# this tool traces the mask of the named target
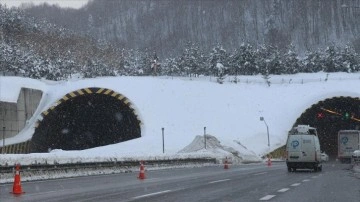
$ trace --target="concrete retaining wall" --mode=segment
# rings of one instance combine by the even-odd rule
[[[38,106],[42,97],[42,91],[38,90],[30,89],[26,88],[22,88],[18,98],[17,103],[3,102],[0,101],[0,138],[2,144],[3,137],[8,138],[13,137],[19,133],[24,127],[27,121],[32,117]],[[6,146],[6,141],[5,144]]]

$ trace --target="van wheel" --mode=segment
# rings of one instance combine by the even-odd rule
[[[318,171],[320,171],[321,173],[322,169],[322,164],[319,168],[318,166]]]
[[[313,169],[314,169],[314,172],[317,172],[318,170],[318,168],[316,164]]]

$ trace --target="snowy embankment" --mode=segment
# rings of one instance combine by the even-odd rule
[[[305,110],[324,99],[341,96],[360,97],[358,89],[360,83],[359,74],[336,73],[332,74],[322,73],[306,74],[270,76],[271,87],[267,84],[261,76],[237,76],[238,83],[230,82],[234,77],[228,77],[223,84],[216,83],[214,78],[205,77],[195,78],[147,77],[112,77],[56,82],[42,81],[13,77],[9,78],[5,77],[1,79],[1,101],[16,102],[18,91],[14,92],[13,87],[29,87],[41,90],[44,94],[41,103],[26,127],[31,129],[21,131],[17,136],[5,139],[7,144],[13,144],[25,141],[31,138],[34,126],[41,113],[49,108],[66,94],[76,90],[91,87],[98,87],[111,89],[127,97],[134,106],[142,122],[142,137],[124,142],[80,151],[72,151],[54,150],[50,153],[14,154],[1,155],[0,165],[13,165],[18,162],[22,165],[87,162],[98,162],[115,160],[141,160],[183,158],[216,158],[220,162],[226,157],[237,163],[261,161],[260,156],[285,144],[288,131]],[[162,152],[162,145],[161,128],[165,128],[165,153]],[[203,129],[206,125],[207,149],[204,148]],[[269,143],[265,123],[259,117],[264,117],[269,128],[270,141]]]
[[[0,159],[1,165],[12,165],[19,163],[22,165],[55,164],[68,164],[75,163],[98,162],[127,161],[158,160],[181,159],[210,158],[215,158],[220,163],[223,159],[228,158],[237,164],[251,162],[260,162],[261,160],[255,153],[250,151],[239,142],[235,140],[231,142],[222,143],[213,136],[207,134],[207,148],[205,149],[203,136],[196,136],[193,142],[178,152],[173,154],[162,154],[152,155],[150,152],[148,155],[144,154],[122,155],[115,152],[111,153],[96,154],[87,152],[79,151],[75,154],[73,151],[53,150],[49,153],[45,154],[43,153],[21,154],[8,154]]]
[[[360,180],[360,164],[359,163],[352,166],[354,167],[352,169],[354,172],[355,177],[359,178]]]
[[[26,166],[20,167],[21,171],[21,181],[29,181],[40,180],[53,179],[75,177],[83,176],[100,175],[108,174],[127,173],[134,173],[134,177],[140,173],[139,165],[121,165],[114,162],[107,162],[110,163],[107,165],[102,164],[94,167],[89,166],[85,166],[81,167],[79,164],[75,164],[73,167],[59,168],[55,166],[42,167],[38,168],[30,167]],[[167,163],[156,164],[149,162],[144,162],[144,167],[145,171],[159,170],[163,169],[186,168],[191,168],[209,166],[219,166],[218,164],[214,164],[210,159],[209,162],[189,162],[175,163],[171,159],[172,163],[167,162]],[[14,179],[14,171],[12,172],[4,172],[0,173],[0,183],[11,183]],[[114,163],[113,165],[110,164]]]
[[[355,165],[353,167],[353,169],[355,172],[359,172],[360,174],[360,164]]]
[[[8,158],[0,160],[6,165],[12,165],[17,162],[22,162],[22,165],[41,165],[72,164],[90,162],[106,162],[129,161],[140,161],[145,160],[145,162],[151,160],[187,159],[204,158],[212,158],[216,159],[217,164],[209,163],[196,163],[198,162],[172,165],[150,166],[145,168],[147,170],[164,169],[185,167],[216,166],[222,165],[226,158],[230,164],[236,164],[261,162],[261,160],[255,153],[250,151],[239,142],[237,141],[232,141],[224,143],[220,142],[216,137],[210,135],[206,135],[206,150],[205,147],[205,140],[203,136],[196,136],[193,142],[177,153],[172,155],[159,155],[155,156],[147,155],[136,155],[124,157],[106,154],[106,156],[97,156],[93,154],[86,157],[82,155],[74,156],[73,152],[69,152],[60,150],[54,150],[48,154],[32,154],[30,159],[28,154],[6,155]],[[56,170],[57,171],[42,169],[35,171],[24,171],[22,179],[26,181],[62,178],[69,177],[117,173],[130,172],[136,172],[140,169],[137,167],[118,167],[114,166],[113,168],[95,168]],[[13,173],[2,173],[1,175],[0,183],[12,182],[13,178]],[[71,155],[65,157],[67,152]]]

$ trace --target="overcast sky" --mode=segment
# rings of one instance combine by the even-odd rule
[[[6,4],[7,6],[8,7],[19,6],[24,3],[33,3],[36,5],[46,2],[49,4],[57,4],[61,7],[79,8],[86,4],[89,1],[87,0],[0,0],[0,2],[2,5]]]

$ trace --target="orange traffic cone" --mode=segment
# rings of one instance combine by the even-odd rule
[[[267,166],[270,167],[271,167],[272,164],[271,159],[272,158],[268,157]]]
[[[146,178],[145,175],[145,171],[143,163],[143,161],[141,161],[140,166],[140,172],[138,178],[142,180]]]
[[[229,169],[227,158],[227,156],[224,163],[224,169]]]
[[[15,169],[15,173],[13,187],[13,192],[11,193],[16,194],[20,194],[25,193],[22,190],[20,175],[20,164],[17,164]]]

